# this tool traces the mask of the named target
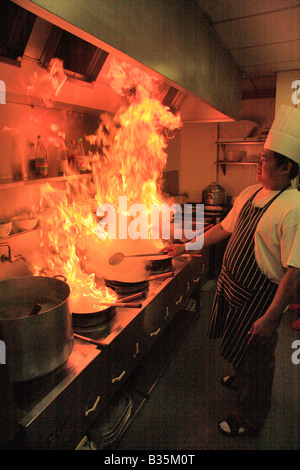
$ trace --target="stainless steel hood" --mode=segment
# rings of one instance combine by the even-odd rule
[[[91,0],[87,2],[80,0],[74,0],[66,2],[54,2],[50,0],[13,0],[13,3],[37,16],[24,52],[24,59],[35,61],[38,65],[46,67],[52,57],[63,55],[67,42],[74,41],[73,50],[78,54],[81,47],[86,47],[80,60],[73,66],[76,56],[65,67],[68,78],[67,86],[76,80],[86,91],[80,95],[67,90],[62,99],[69,104],[85,106],[96,112],[100,110],[115,111],[122,101],[110,87],[105,77],[112,59],[124,60],[149,72],[161,81],[162,100],[175,114],[179,109],[183,122],[191,122],[223,121],[240,118],[241,98],[241,74],[233,59],[224,46],[194,0],[159,0],[148,2],[116,0]],[[89,94],[89,100],[85,103],[83,95]],[[76,40],[80,41],[80,46],[76,46]]]

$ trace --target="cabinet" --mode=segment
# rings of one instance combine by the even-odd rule
[[[105,424],[110,415],[113,402],[121,397],[124,391],[129,390],[136,398],[131,420],[140,407],[144,403],[162,372],[175,353],[200,312],[200,308],[190,308],[190,301],[197,301],[199,306],[201,285],[206,281],[209,262],[208,250],[203,250],[203,256],[191,259],[174,260],[174,277],[153,282],[141,309],[119,308],[110,332],[100,343],[107,346],[100,350],[82,338],[76,338],[73,351],[67,362],[52,373],[32,381],[13,384],[13,394],[17,412],[18,432],[13,441],[7,444],[10,449],[47,450],[69,450],[82,447],[91,435],[91,430],[96,429],[100,422]],[[17,430],[12,429],[13,436]]]
[[[204,257],[195,259],[191,262],[185,264],[179,272],[165,284],[163,288],[158,288],[153,297],[150,296],[143,309],[124,327],[122,331],[109,346],[110,356],[109,393],[111,399],[123,385],[141,360],[146,354],[172,321],[178,311],[184,307],[185,303],[196,288],[206,279],[205,275],[207,268],[207,261]]]
[[[238,138],[234,139],[227,139],[220,139],[215,143],[218,147],[217,156],[217,160],[215,164],[220,166],[224,175],[226,174],[226,166],[229,165],[252,165],[252,166],[257,164],[257,157],[255,160],[254,156],[259,154],[262,150],[264,145],[264,141],[260,141],[250,138],[246,138],[242,140]],[[224,160],[223,156],[223,152],[227,150],[241,150],[246,151],[246,159],[243,161],[228,161]],[[254,157],[251,160],[251,154]]]
[[[20,421],[20,433],[18,445],[25,450],[71,450],[75,448],[96,418],[106,407],[108,401],[105,377],[109,374],[107,352],[100,352],[97,348],[87,347],[83,342],[83,346],[76,344],[73,355],[69,359],[66,366],[70,373],[63,375],[63,368],[56,371],[50,376],[38,379],[39,389],[35,388],[35,382],[22,383],[14,385],[16,402],[23,405],[19,412],[25,414]],[[55,381],[60,375],[64,378],[60,381]],[[39,401],[33,398],[41,394]],[[56,387],[51,387],[52,382],[57,383]],[[26,395],[29,403],[26,409]],[[35,404],[31,408],[31,401]]]

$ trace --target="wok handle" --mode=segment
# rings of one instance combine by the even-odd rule
[[[142,304],[140,303],[128,303],[116,302],[112,303],[106,302],[102,302],[98,304],[101,305],[115,307],[132,308],[141,308],[142,306]]]
[[[76,334],[74,332],[74,337],[75,337],[84,341],[88,342],[97,346],[102,350],[106,348],[108,346],[96,340],[94,340],[90,338]]]
[[[135,300],[141,298],[145,298],[146,296],[145,292],[139,292],[141,293],[134,294],[130,296],[120,298],[120,302],[124,303],[127,302],[132,302],[130,301]]]
[[[141,308],[142,306],[142,304],[140,303],[129,303],[115,302],[117,303],[109,304],[116,307],[131,308]]]
[[[172,272],[167,272],[169,273],[164,273],[151,276],[147,278],[147,282],[148,281],[159,279],[163,279],[171,277],[174,277],[174,273]]]
[[[127,257],[144,257],[157,256],[161,256],[165,254],[166,253],[162,251],[162,252],[149,253],[145,254],[128,255],[125,256]]]

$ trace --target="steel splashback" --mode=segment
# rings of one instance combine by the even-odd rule
[[[173,0],[166,0],[149,4],[149,2],[115,0],[89,1],[77,0],[67,3],[48,0],[12,0],[19,6],[37,15],[37,20],[26,47],[25,56],[41,64],[45,54],[45,49],[53,38],[53,25],[59,30],[67,31],[104,51],[104,59],[100,65],[100,71],[94,82],[88,84],[97,96],[97,106],[99,110],[99,95],[103,94],[106,98],[101,109],[110,111],[108,103],[110,99],[115,103],[115,92],[109,88],[105,79],[105,69],[112,57],[127,61],[150,72],[162,82],[162,100],[175,113],[180,109],[182,121],[223,121],[240,118],[241,96],[241,72],[195,1]],[[107,52],[109,57],[104,60]]]

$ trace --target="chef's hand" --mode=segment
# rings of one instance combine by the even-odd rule
[[[185,253],[186,249],[185,248],[185,244],[171,244],[166,246],[159,252],[162,252],[170,256],[179,256],[184,253]]]
[[[273,335],[276,329],[276,328],[275,324],[274,324],[268,320],[268,318],[263,316],[253,323],[252,327],[251,328],[247,334],[251,336],[250,337],[248,341],[248,345],[254,342],[258,342],[262,344],[265,344]]]

